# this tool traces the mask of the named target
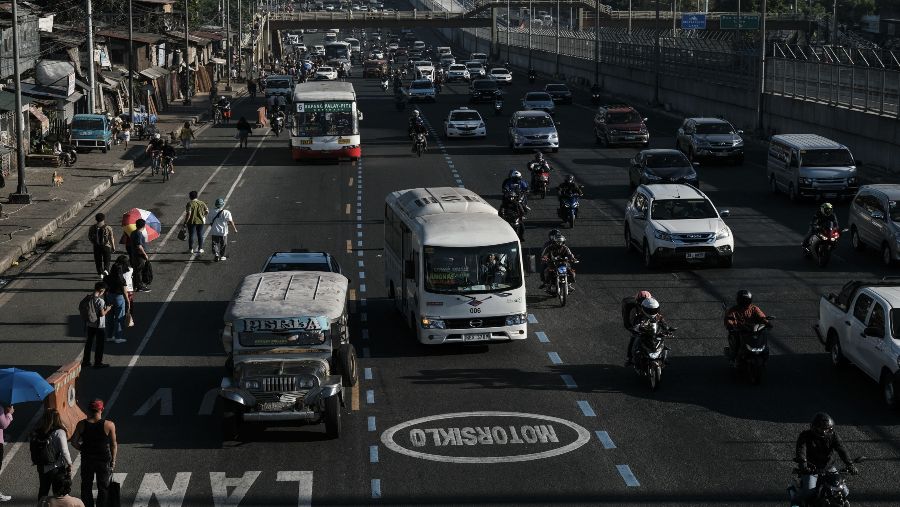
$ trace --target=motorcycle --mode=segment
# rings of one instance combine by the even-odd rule
[[[536,72],[533,70],[529,70],[528,77],[529,83],[533,84],[536,80]]]
[[[499,94],[495,96],[494,101],[493,107],[494,111],[494,114],[498,116],[502,114],[503,104],[503,100],[502,98]]]
[[[749,382],[754,385],[758,385],[761,381],[764,369],[769,356],[768,337],[766,331],[771,328],[771,324],[754,324],[745,328],[732,331],[736,336],[737,350],[734,354],[734,367],[738,374],[745,374]],[[732,358],[730,347],[726,346],[723,352],[726,358]],[[768,319],[774,319],[770,315]]]
[[[533,162],[529,164],[529,170],[531,174],[531,184],[533,192],[540,195],[542,199],[546,198],[547,193],[549,189],[551,167],[547,163],[539,164]]]
[[[633,366],[636,373],[647,380],[650,389],[654,391],[658,389],[663,370],[667,362],[669,348],[665,346],[665,339],[673,336],[674,328],[670,328],[666,331],[661,330],[657,323],[648,323],[645,330],[636,329],[631,332],[636,333],[635,348],[633,355]]]
[[[601,98],[600,89],[598,88],[592,88],[591,93],[591,101],[593,105],[599,105]]]
[[[386,92],[388,88],[389,84],[389,82],[387,79],[383,79],[381,82],[381,87],[384,92]]]
[[[787,489],[792,504],[804,507],[849,507],[850,503],[847,499],[850,493],[847,484],[847,478],[851,474],[851,468],[847,466],[839,470],[833,467],[827,470],[805,470],[798,467],[793,469],[794,477]],[[815,486],[813,491],[809,492],[807,499],[803,501],[798,498],[802,490],[801,480],[803,475],[815,475]],[[854,464],[863,462],[866,457],[858,457],[852,460]]]
[[[427,142],[426,137],[424,133],[417,133],[415,139],[415,151],[418,157],[421,157],[426,148]]]
[[[281,116],[277,116],[272,119],[272,130],[277,138],[283,129],[283,120]]]
[[[520,240],[524,240],[525,227],[524,226],[524,216],[514,212],[509,208],[505,206],[501,206],[501,217],[513,228]],[[519,200],[518,196],[513,195],[508,202],[514,202]]]
[[[571,264],[577,264],[577,260],[570,261],[564,258],[558,257],[549,261],[551,267],[549,276],[551,279],[547,281],[547,285],[546,292],[552,296],[556,296],[560,302],[561,306],[565,306],[567,303],[568,296],[571,291],[570,284],[570,279],[573,273]]]
[[[811,238],[808,245],[803,246],[803,252],[805,257],[813,257],[817,263],[819,267],[826,268],[830,260],[832,251],[836,248],[842,232],[847,232],[847,229],[840,229],[836,227],[828,227],[826,228],[820,228]]]
[[[66,144],[64,145],[57,143],[55,150],[59,158],[60,163],[66,167],[71,167],[77,162],[77,152],[73,145]]]
[[[568,223],[570,228],[574,228],[576,219],[578,215],[579,201],[579,197],[577,194],[563,195],[560,200],[560,206],[557,210],[558,216],[564,223]]]

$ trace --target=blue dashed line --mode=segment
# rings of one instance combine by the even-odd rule
[[[365,380],[372,380],[373,376],[372,375],[372,370],[369,366],[364,369],[364,376]]]
[[[374,394],[374,390],[367,390],[366,393],[366,400],[367,404],[373,404],[375,403]]]
[[[380,499],[382,495],[381,488],[381,479],[371,479],[371,499]]]
[[[580,399],[577,403],[582,412],[584,416],[591,417],[596,417],[596,414],[588,402]]]
[[[607,431],[594,431],[597,437],[601,443],[604,449],[615,449],[616,447],[609,435]]]
[[[567,388],[574,389],[578,387],[574,380],[574,379],[571,375],[565,374],[561,374],[561,378],[565,384]]]
[[[628,465],[616,465],[617,470],[622,477],[628,487],[636,487],[640,486],[640,484]]]
[[[370,461],[370,463],[379,463],[378,447],[377,445],[373,445],[369,447]]]
[[[539,342],[544,343],[549,343],[550,341],[548,337],[545,332],[541,331],[537,331],[539,332],[535,332],[535,335],[539,341]]]
[[[529,313],[527,316],[528,323],[533,324],[537,324],[538,322],[538,320],[534,314]]]
[[[562,364],[563,362],[558,353],[554,352],[550,352],[549,351],[548,356],[552,363],[556,365]]]
[[[368,416],[367,421],[367,427],[369,432],[372,432],[376,431],[376,420],[375,416]]]

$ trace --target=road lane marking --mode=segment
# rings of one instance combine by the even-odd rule
[[[365,298],[361,298],[359,299],[359,303],[364,309],[367,305],[367,299]]]
[[[360,387],[358,381],[351,389],[351,411],[359,411],[360,407]]]
[[[364,261],[362,260],[358,260],[358,268],[363,268],[364,266]]]
[[[350,203],[347,203],[345,206],[345,214],[350,215],[351,213],[351,207]]]
[[[601,443],[604,449],[615,449],[616,447],[609,435],[607,431],[594,431],[597,437]]]
[[[366,391],[366,403],[369,404],[373,404],[375,403],[374,396],[374,390],[371,390],[371,389]]]
[[[365,380],[372,380],[373,376],[372,374],[372,370],[369,366],[364,369],[364,376]]]
[[[587,401],[583,400],[579,400],[577,403],[582,412],[584,416],[591,417],[596,417],[596,414],[593,409]]]
[[[362,251],[358,251],[357,253],[358,257],[362,257],[364,256],[364,252]],[[351,252],[346,252],[349,253]]]
[[[359,272],[358,275],[360,279],[365,279],[365,272]]]
[[[628,487],[636,487],[640,486],[640,484],[628,465],[616,465],[617,470],[622,477]]]
[[[376,445],[372,445],[369,447],[369,451],[370,463],[379,463],[378,446]]]
[[[365,293],[366,291],[366,284],[360,284],[360,288],[359,289],[360,293]]]
[[[159,415],[164,416],[173,416],[173,392],[172,388],[159,388],[134,412],[133,416],[145,416],[157,405],[159,405]]]
[[[357,299],[357,294],[355,289],[349,289],[348,293],[349,295],[349,300],[353,301]]]
[[[346,240],[346,253],[352,253],[352,244],[351,240]]]
[[[381,479],[371,479],[371,499],[379,499],[382,497],[381,484]]]
[[[363,356],[365,358],[369,358],[370,356],[370,350],[368,347],[364,347],[362,350]]]
[[[348,183],[348,187],[352,187],[354,182],[354,178],[352,177],[350,177]]]
[[[363,246],[363,242],[362,240],[358,240],[357,242],[357,246],[358,248],[362,248]]]
[[[528,323],[533,324],[537,324],[538,322],[538,320],[534,314],[529,313],[527,316]]]
[[[369,432],[372,432],[376,431],[376,420],[375,416],[368,416],[367,421],[367,427]]]
[[[367,322],[367,313],[361,313],[360,316],[360,322],[364,323]]]
[[[357,238],[362,238],[363,236],[363,232],[359,231],[361,232],[357,232]]]
[[[227,477],[225,472],[209,472],[210,483],[213,502],[214,506],[239,505],[252,485],[262,472],[260,471],[249,471],[244,473],[241,477]],[[160,504],[165,505],[168,503],[158,498]],[[233,488],[231,494],[228,494],[229,488]]]
[[[283,482],[298,482],[298,507],[312,506],[313,479],[313,471],[279,471],[276,477],[276,481]]]
[[[535,332],[535,334],[538,340],[542,343],[549,343],[550,341],[548,337],[545,332],[541,331],[537,331],[539,332]]]
[[[556,365],[562,364],[563,362],[557,352],[550,352],[549,351],[548,356],[552,363]]]
[[[561,377],[567,388],[574,389],[578,387],[574,380],[572,376],[567,374],[561,374]]]
[[[361,223],[357,223],[356,226],[357,229],[362,229],[362,225]]]

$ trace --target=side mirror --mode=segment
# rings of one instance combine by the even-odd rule
[[[730,216],[730,210],[726,209],[725,209],[719,211],[719,214],[721,218],[725,218]]]
[[[884,334],[883,328],[875,326],[867,326],[864,331],[864,335],[874,337],[883,338]]]
[[[415,263],[411,260],[407,260],[404,264],[404,277],[407,279],[415,279]]]
[[[884,220],[885,218],[884,213],[878,210],[874,210],[870,212],[871,219],[872,218],[876,220]]]
[[[736,131],[738,135],[743,135],[744,133],[744,131],[742,130],[738,130]]]

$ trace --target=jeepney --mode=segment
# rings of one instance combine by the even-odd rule
[[[344,405],[343,388],[355,385],[358,381],[357,356],[349,338],[347,300],[348,279],[339,273],[312,271],[282,271],[247,275],[236,289],[225,313],[222,342],[227,355],[225,376],[222,380],[219,394],[223,401],[223,437],[227,440],[240,435],[245,423],[274,424],[325,424],[326,433],[333,438],[339,437],[341,429],[341,410]]]

